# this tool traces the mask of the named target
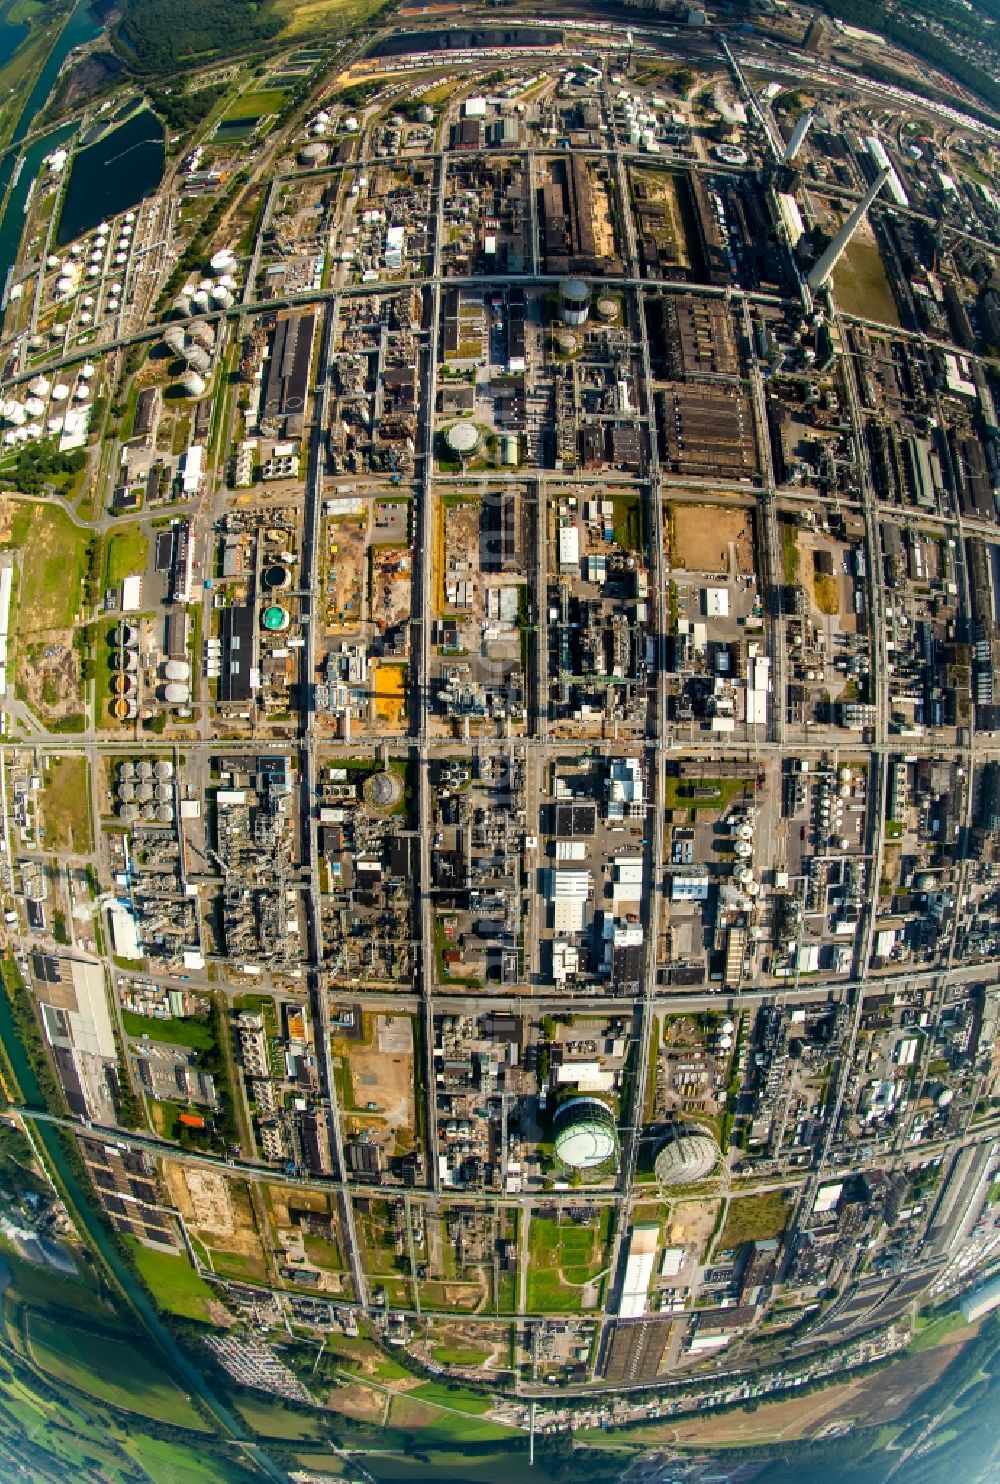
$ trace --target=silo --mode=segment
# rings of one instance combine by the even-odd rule
[[[559,288],[559,307],[560,317],[565,324],[572,326],[581,326],[586,323],[589,315],[590,297],[589,287],[583,279],[570,277],[561,281]]]
[[[155,798],[158,803],[164,803],[172,800],[173,796],[173,789],[171,784],[163,782],[155,784]]]
[[[165,802],[158,805],[156,810],[158,823],[166,825],[173,823],[174,819],[174,809],[171,803]]]
[[[119,809],[119,816],[125,823],[130,824],[136,822],[140,816],[140,811],[138,806],[133,803],[127,803],[121,805]]]
[[[186,338],[184,329],[179,325],[169,325],[164,334],[164,343],[175,355],[182,355],[184,351]]]
[[[206,389],[206,384],[203,378],[194,370],[187,370],[180,379],[180,384],[187,396],[195,398],[200,397]]]
[[[153,784],[147,781],[141,781],[135,787],[135,797],[138,802],[143,803],[147,803],[152,801],[154,797],[154,788]]]
[[[183,355],[189,367],[199,374],[206,374],[211,368],[211,358],[207,351],[200,346],[193,344],[185,348]]]
[[[163,781],[169,780],[173,777],[174,769],[173,764],[170,760],[164,759],[159,759],[155,764],[154,769],[155,775],[158,780]]]
[[[144,758],[138,761],[136,765],[136,776],[143,780],[148,780],[153,777],[154,771],[152,763],[148,759]]]

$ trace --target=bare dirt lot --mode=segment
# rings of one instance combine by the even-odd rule
[[[363,618],[365,555],[367,539],[367,519],[352,518],[325,521],[321,561],[323,565],[322,574],[324,623],[328,631],[348,631],[357,628]]]
[[[348,1126],[365,1124],[379,1132],[382,1124],[387,1136],[385,1143],[388,1150],[412,1144],[414,1120],[414,1066],[412,1021],[407,1017],[374,1016],[374,1033],[371,1044],[364,1046],[352,1045],[350,1051],[350,1076],[355,1109],[365,1110],[362,1119],[347,1117]],[[367,1103],[376,1104],[373,1109],[367,1110]]]
[[[685,570],[733,576],[754,574],[753,524],[751,511],[742,509],[727,509],[721,506],[676,504],[672,508],[670,523],[670,550],[668,554],[671,565]]]

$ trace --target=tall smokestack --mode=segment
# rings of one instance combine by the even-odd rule
[[[885,168],[873,182],[864,196],[851,213],[832,242],[811,270],[807,280],[810,289],[815,292],[822,288],[828,281],[837,263],[849,244],[860,223],[864,220],[870,207],[891,174],[891,170]]]
[[[784,163],[789,164],[794,160],[813,122],[814,116],[811,110],[808,110],[801,115],[796,124],[785,150],[784,157]]]

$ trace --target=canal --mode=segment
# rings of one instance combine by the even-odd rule
[[[178,1379],[207,1406],[223,1431],[242,1445],[248,1457],[272,1479],[284,1482],[287,1478],[256,1445],[249,1441],[244,1426],[234,1414],[217,1399],[200,1372],[180,1350],[145,1291],[108,1237],[89,1191],[85,1189],[66,1156],[58,1126],[38,1120],[31,1126],[61,1184],[73,1223],[86,1234],[125,1295],[140,1321],[167,1357]],[[26,1106],[44,1109],[46,1104],[15,1022],[5,987],[0,990],[0,1038]]]

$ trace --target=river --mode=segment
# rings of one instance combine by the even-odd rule
[[[273,1479],[284,1482],[287,1478],[256,1445],[250,1442],[243,1424],[212,1392],[201,1373],[178,1347],[145,1291],[110,1239],[95,1208],[92,1195],[84,1187],[66,1156],[58,1126],[39,1120],[32,1120],[32,1129],[62,1185],[70,1212],[76,1226],[86,1233],[125,1295],[144,1327],[167,1357],[177,1378],[206,1405],[224,1432],[244,1445],[246,1453]],[[41,1109],[45,1108],[45,1101],[14,1021],[6,991],[0,988],[0,1037],[26,1106]]]
[[[80,0],[54,44],[30,93],[6,151],[0,161],[0,210],[16,169],[19,153],[17,146],[31,130],[37,116],[44,107],[67,56],[75,48],[97,37],[103,29],[102,23],[90,12],[90,0]],[[7,200],[0,223],[0,292],[6,282],[8,271],[15,260],[24,224],[24,209],[29,190],[42,160],[66,135],[66,127],[29,147],[19,176]],[[5,36],[0,42],[0,59],[7,41]],[[3,24],[0,33],[17,29]]]

